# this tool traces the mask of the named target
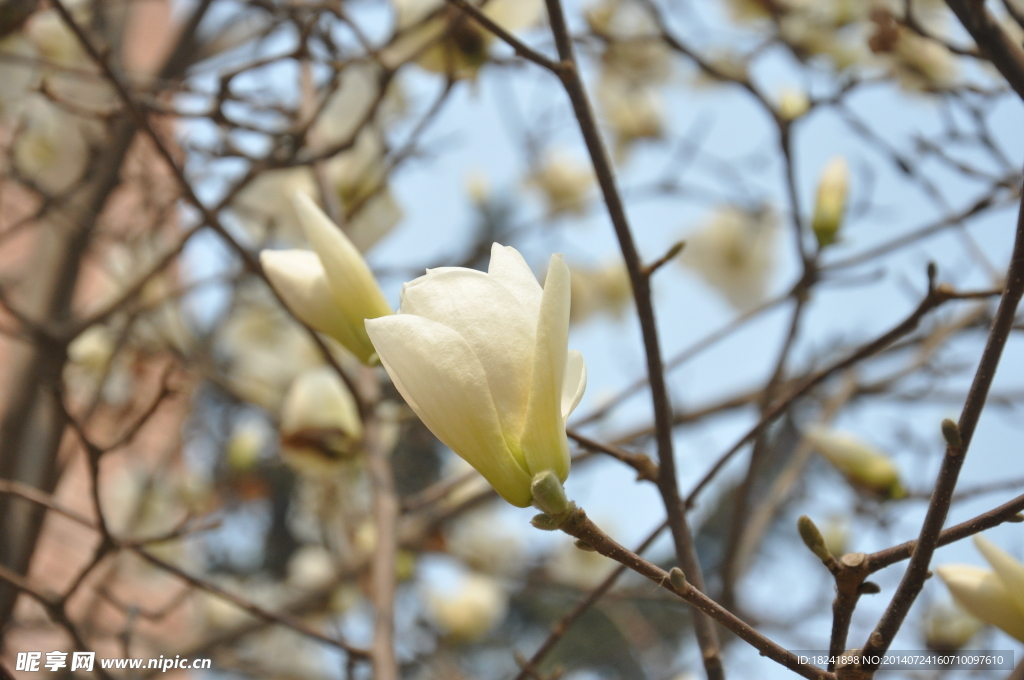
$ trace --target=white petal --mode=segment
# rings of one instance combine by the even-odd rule
[[[975,545],[991,566],[1008,590],[1013,603],[1018,609],[1024,619],[1024,566],[1007,553],[993,543],[982,536],[976,535],[974,539]]]
[[[522,437],[522,446],[530,474],[552,469],[564,482],[569,470],[569,456],[561,405],[566,366],[570,303],[570,273],[561,256],[556,254],[551,258],[543,294],[537,328],[532,377],[526,420]]]
[[[582,354],[576,350],[568,350],[564,379],[562,389],[561,410],[564,423],[580,402],[586,388],[587,378],[586,366]]]
[[[542,289],[532,271],[520,253],[514,248],[501,246],[497,243],[493,243],[491,251],[491,255],[488,271],[488,275],[503,285],[525,308],[530,316],[535,318],[539,315],[542,293]]]
[[[391,310],[368,266],[352,243],[309,197],[303,194],[298,194],[294,197],[296,210],[304,233],[322,262],[329,285],[339,308],[347,318],[359,343],[345,346],[365,363],[373,353],[372,346],[365,332],[362,321],[391,314]]]
[[[1008,590],[996,574],[975,566],[965,565],[944,565],[934,570],[946,584],[957,604],[969,613],[988,624],[996,626],[1020,641],[1024,641],[1024,617],[1012,603]]]
[[[427,427],[446,445],[477,469],[506,501],[521,508],[527,506],[533,497],[530,488],[532,479],[517,462],[508,448],[488,386],[484,369],[467,341],[455,331],[437,322],[408,313],[366,321],[366,327],[383,365],[401,394]]]
[[[290,311],[301,321],[316,330],[331,336],[347,347],[359,343],[356,334],[337,304],[328,284],[322,263],[316,253],[306,250],[265,250],[260,253],[260,261],[274,290],[279,294]]]
[[[483,13],[507,30],[514,31],[532,26],[541,20],[544,10],[543,3],[539,0],[492,0],[483,7]]]
[[[527,466],[517,442],[523,427],[530,387],[536,320],[501,284],[483,272],[462,268],[447,268],[442,271],[434,270],[406,286],[403,292],[402,313],[425,317],[453,329],[469,344],[486,373],[489,389],[511,449],[522,465]]]

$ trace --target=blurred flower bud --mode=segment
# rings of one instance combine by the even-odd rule
[[[800,89],[790,88],[785,88],[781,93],[778,105],[778,111],[781,118],[788,121],[793,121],[802,116],[809,110],[810,102],[806,92]]]
[[[718,210],[698,231],[685,235],[686,246],[679,256],[679,262],[700,275],[702,279],[719,291],[734,308],[741,311],[752,309],[765,299],[776,263],[778,222],[774,212],[769,209],[750,211],[729,206]]]
[[[981,629],[983,625],[979,620],[968,614],[955,604],[933,604],[927,612],[923,624],[923,629],[928,649],[943,652],[950,652],[958,650],[967,645],[970,641]]]
[[[580,550],[570,540],[559,544],[547,565],[546,569],[551,579],[564,585],[582,590],[591,590],[601,583],[617,566],[616,562],[596,552]]]
[[[302,373],[290,386],[282,407],[280,427],[283,459],[302,469],[318,472],[335,469],[337,462],[354,457],[359,453],[363,431],[362,423],[353,397],[332,367],[321,366]]]
[[[236,426],[226,446],[225,455],[228,466],[233,472],[245,472],[251,470],[258,462],[267,439],[267,432],[260,421],[247,421]]]
[[[446,7],[443,0],[394,0],[397,17],[397,37],[380,53],[381,63],[392,69],[407,61],[413,60],[424,69],[458,78],[474,77],[479,69],[488,60],[488,48],[493,40],[493,35],[454,7]],[[485,15],[508,31],[515,31],[526,28],[538,22],[543,14],[543,3],[539,0],[492,0],[479,8]]]
[[[333,581],[336,575],[337,569],[335,561],[331,554],[322,546],[306,545],[297,549],[288,561],[287,572],[288,583],[297,588],[308,591],[318,590],[325,587]]]
[[[434,591],[427,592],[426,606],[429,617],[439,630],[456,641],[469,642],[478,640],[487,634],[505,618],[508,610],[508,595],[504,588],[493,578],[478,574],[470,573],[463,578],[454,594],[449,595]]]
[[[553,153],[546,156],[542,163],[527,180],[528,185],[538,190],[544,197],[548,217],[569,214],[581,215],[586,213],[588,204],[587,200],[594,182],[594,175],[591,167],[562,153]]]
[[[873,447],[851,434],[814,426],[806,432],[804,436],[816,450],[821,455],[840,471],[852,485],[884,499],[897,499],[905,497],[906,493],[901,484],[898,470],[890,459]]]
[[[823,248],[835,242],[843,222],[849,185],[849,171],[845,158],[837,155],[826,164],[819,181],[816,204],[812,222],[812,228],[819,244],[819,248]]]
[[[579,266],[570,266],[571,276],[571,301],[570,322],[579,324],[598,312],[606,312],[616,317],[620,316],[633,298],[631,282],[627,268],[621,259],[596,268],[590,268]]]
[[[473,171],[467,175],[465,183],[466,191],[472,203],[478,207],[483,207],[489,202],[491,194],[491,189],[486,175],[479,171]]]

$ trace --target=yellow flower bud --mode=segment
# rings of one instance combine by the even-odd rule
[[[898,499],[906,496],[906,492],[901,485],[898,470],[890,459],[870,445],[851,434],[815,426],[803,435],[817,452],[825,458],[842,473],[852,485],[885,499]]]
[[[837,155],[826,164],[819,181],[816,204],[812,224],[812,228],[818,241],[819,247],[823,248],[835,242],[842,224],[846,207],[849,184],[849,172],[847,163],[844,157]]]
[[[802,116],[809,110],[810,102],[806,92],[800,89],[786,88],[781,93],[778,105],[778,111],[780,116],[785,120],[792,121]]]

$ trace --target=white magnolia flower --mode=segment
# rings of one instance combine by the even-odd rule
[[[457,267],[437,268],[404,286],[399,314],[367,321],[366,328],[383,364],[401,394],[427,427],[446,445],[478,470],[506,501],[523,508],[532,501],[531,483],[535,474],[551,469],[563,482],[569,473],[569,455],[564,423],[582,397],[587,377],[581,353],[567,350],[570,303],[570,273],[560,254],[552,256],[543,290],[518,250],[493,244],[488,273]]]
[[[821,174],[817,191],[817,198],[811,226],[821,248],[836,242],[844,217],[849,187],[849,169],[844,156],[836,156],[827,163]]]
[[[275,305],[267,292],[262,296],[254,295],[248,290],[243,290],[245,300],[239,302],[218,334],[216,345],[218,353],[224,359],[227,381],[231,389],[243,399],[263,407],[272,412],[277,412],[287,388],[296,377],[307,369],[322,363],[322,358],[306,332],[289,318],[279,305]]]
[[[308,196],[299,193],[294,200],[301,227],[314,250],[261,251],[260,259],[270,282],[292,312],[309,326],[334,338],[364,363],[373,363],[374,350],[363,325],[363,321],[391,314],[391,310],[368,266],[352,243]]]
[[[619,317],[633,298],[631,282],[624,262],[618,260],[595,268],[575,266],[570,267],[572,274],[572,291],[571,322],[580,323],[596,313],[603,312]]]
[[[549,217],[564,214],[585,214],[587,207],[587,200],[595,180],[592,167],[563,153],[551,153],[545,157],[542,163],[527,180],[528,185],[538,190],[543,195]]]
[[[0,117],[11,118],[17,114],[28,97],[30,92],[38,83],[38,70],[35,64],[37,53],[32,43],[22,33],[15,33],[0,40]]]
[[[452,596],[435,591],[429,591],[425,599],[429,616],[436,626],[444,633],[450,637],[465,641],[477,640],[484,636],[505,618],[508,610],[508,595],[504,588],[493,578],[479,574],[470,573],[463,578],[458,589]]]
[[[453,524],[446,536],[446,544],[450,554],[460,559],[471,568],[482,573],[510,577],[519,577],[527,565],[527,555],[522,537],[504,522],[497,512],[491,506],[476,511],[461,518]]]
[[[325,587],[333,581],[337,573],[336,561],[328,550],[321,546],[315,545],[307,545],[298,548],[288,561],[287,574],[289,584],[304,590],[317,590]]]
[[[686,236],[686,244],[680,256],[680,262],[697,273],[724,296],[732,306],[741,311],[752,309],[766,298],[776,263],[778,224],[775,214],[771,210],[747,211],[732,207],[721,208],[699,231]]]
[[[616,158],[621,161],[632,144],[639,140],[660,138],[664,131],[664,115],[662,99],[659,91],[653,87],[632,82],[615,74],[604,72],[598,84],[597,98],[607,122],[614,131],[616,142]]]
[[[605,580],[617,566],[616,562],[596,552],[580,550],[571,542],[561,542],[546,567],[548,573],[552,580],[565,585],[583,590],[592,590]]]
[[[937,567],[935,571],[945,583],[957,604],[969,613],[988,624],[995,626],[1024,643],[1024,566],[1007,553],[983,537],[975,536],[974,543],[993,569],[992,571],[970,565],[953,564]]]
[[[866,442],[849,433],[833,430],[818,426],[809,429],[804,436],[817,452],[825,458],[843,474],[851,484],[887,499],[898,499],[906,496],[906,492],[901,485],[899,471],[891,459]]]
[[[334,190],[340,205],[346,216],[346,234],[358,250],[365,252],[394,228],[403,217],[403,211],[394,198],[388,186],[384,139],[376,129],[368,127],[360,132],[353,147],[325,162],[323,167],[327,184]]]
[[[13,148],[13,158],[15,166],[20,174],[51,195],[58,195],[68,190],[81,178],[89,160],[90,148],[82,120],[64,110],[41,95],[35,95],[26,102]]]
[[[429,71],[463,77],[472,77],[487,59],[487,50],[495,37],[459,10],[446,4],[443,0],[394,0],[396,12],[396,38],[381,54],[381,62],[391,69],[411,60]],[[491,0],[480,8],[486,16],[508,31],[516,31],[536,24],[543,15],[543,2],[539,0]]]
[[[282,437],[282,455],[285,460],[294,463],[300,468],[327,472],[337,461],[352,457],[358,451],[363,433],[362,425],[354,398],[332,367],[324,365],[309,370],[298,376],[289,389],[282,406],[280,429]]]

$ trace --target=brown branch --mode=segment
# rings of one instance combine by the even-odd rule
[[[750,441],[756,437],[799,398],[804,396],[835,373],[842,371],[885,349],[904,336],[914,331],[928,312],[951,300],[977,298],[977,292],[958,293],[944,286],[934,287],[930,271],[929,291],[919,304],[906,318],[891,329],[874,340],[860,347],[845,358],[810,376],[795,386],[767,410],[760,420],[715,462],[690,493],[686,504],[692,504],[699,493],[703,491],[731,459]]]
[[[526,680],[529,676],[534,675],[545,657],[549,654],[577,620],[611,589],[627,569],[626,565],[620,564],[572,610],[558,621],[552,628],[551,633],[529,660],[523,663],[520,671],[513,680]],[[635,550],[637,555],[641,555],[657,538],[668,525],[662,522]]]
[[[513,48],[516,54],[556,74],[561,70],[561,64],[557,63],[528,46],[511,33],[485,15],[480,9],[464,0],[445,0],[450,4],[456,7],[482,26]]]
[[[938,536],[937,546],[944,546],[1010,521],[1017,521],[1017,515],[1024,510],[1024,494],[994,509],[942,531]],[[918,543],[918,540],[911,540],[869,555],[869,569],[873,573],[911,557]]]
[[[90,57],[101,69],[139,127],[151,139],[159,154],[171,170],[185,197],[202,215],[203,222],[216,232],[242,260],[247,268],[266,282],[273,296],[291,314],[275,289],[270,285],[257,257],[240,244],[221,223],[215,211],[206,206],[199,198],[169,148],[153,127],[146,113],[138,104],[120,77],[113,69],[105,55],[95,46],[85,31],[73,17],[61,0],[53,0],[53,4],[63,21],[74,34]],[[325,361],[333,368],[349,389],[357,403],[361,415],[366,416],[368,407],[351,378],[342,368],[319,335],[301,320],[296,319],[319,349]],[[341,144],[339,149],[335,153],[346,148],[346,144]],[[354,137],[346,142],[349,147],[354,141]]]
[[[572,42],[560,0],[546,0],[550,24],[562,65],[558,74],[570,100],[596,175],[629,274],[642,333],[655,418],[659,467],[658,488],[664,504],[675,547],[677,559],[699,591],[704,587],[700,565],[679,493],[672,438],[672,411],[669,399],[652,301],[649,275],[645,273],[641,259],[636,247],[616,182],[613,168],[599,131],[594,113],[578,70]],[[724,680],[724,675],[717,633],[710,619],[697,612],[694,627],[709,680]]]
[[[370,659],[370,654],[366,650],[352,646],[341,640],[323,634],[310,628],[290,615],[269,611],[212,583],[190,574],[175,565],[165,561],[142,548],[139,541],[128,541],[122,542],[113,539],[115,547],[130,550],[152,564],[174,575],[192,586],[218,596],[228,601],[252,615],[267,622],[280,624],[308,637],[343,650],[353,657],[362,660]],[[51,496],[20,483],[0,479],[0,493],[20,497],[58,513],[87,528],[99,532],[100,528],[94,521],[57,503]],[[0,578],[18,586],[16,582],[5,577],[0,573]],[[0,564],[0,572],[7,571]],[[14,574],[19,579],[24,578]]]
[[[611,444],[605,444],[587,437],[570,428],[566,430],[567,435],[585,449],[606,454],[633,468],[637,473],[637,480],[645,480],[657,483],[659,476],[659,467],[646,455],[639,453],[633,453]]]
[[[958,434],[954,436],[947,435],[948,444],[929,507],[906,571],[889,605],[864,648],[866,656],[884,654],[899,629],[928,576],[928,569],[950,506],[957,481],[1012,326],[1018,305],[1024,293],[1024,201],[1021,202],[1012,254],[1006,278],[1005,289],[994,317],[988,339],[957,425]]]
[[[376,418],[367,423],[365,441],[368,449],[367,467],[370,474],[373,492],[373,513],[376,530],[376,543],[371,565],[372,597],[375,613],[374,636],[371,650],[375,680],[399,680],[399,670],[394,651],[394,606],[395,602],[397,545],[396,524],[400,510],[388,451],[382,440],[382,423]]]
[[[817,667],[803,663],[792,653],[776,644],[749,625],[709,598],[687,581],[682,589],[676,587],[667,572],[617,543],[592,522],[581,509],[574,509],[562,525],[561,530],[578,539],[601,554],[616,561],[680,597],[701,612],[747,642],[765,656],[806,678],[817,680],[832,680],[835,676]]]
[[[946,0],[946,3],[957,16],[961,23],[974,39],[981,53],[997,68],[1017,94],[1024,98],[1024,51],[1002,27],[994,15],[989,11],[984,2],[976,0]]]

